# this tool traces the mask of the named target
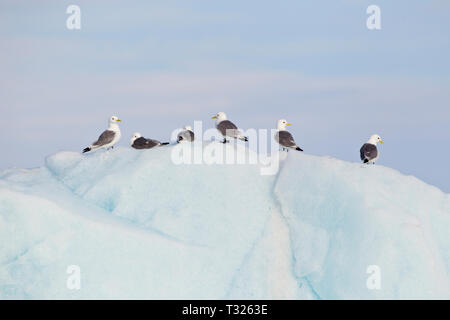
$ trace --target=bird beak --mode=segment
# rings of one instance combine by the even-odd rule
[[[117,119],[116,122],[121,122],[123,120]]]
[[[290,123],[286,123],[287,127],[288,126],[292,125]]]
[[[217,116],[213,116],[212,119],[217,119]]]
[[[378,141],[382,144],[384,144],[384,142],[382,140]]]

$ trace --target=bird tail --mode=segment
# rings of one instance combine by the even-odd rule
[[[368,163],[370,161],[367,159],[368,158],[364,159],[363,163]]]
[[[83,149],[82,153],[85,153],[91,151],[91,147],[86,147],[88,148]]]
[[[168,142],[162,142],[161,145],[168,145],[170,143]]]
[[[248,141],[248,137],[242,136],[240,136],[239,139],[247,142]]]
[[[297,145],[296,150],[304,152],[303,151],[300,147],[299,147]]]

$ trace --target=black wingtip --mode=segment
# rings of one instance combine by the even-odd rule
[[[165,142],[161,143],[161,145],[168,145],[170,143],[168,142]]]
[[[300,147],[296,147],[296,150],[299,151],[303,152],[303,151]]]
[[[244,137],[244,141],[248,142],[246,141],[248,141],[248,137]]]
[[[363,163],[368,163],[370,161],[368,159],[364,159]]]
[[[84,149],[83,149],[82,153],[85,153],[91,151],[91,149],[92,148],[88,147]]]

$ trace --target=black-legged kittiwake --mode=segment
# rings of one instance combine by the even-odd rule
[[[99,137],[97,141],[94,142],[88,147],[83,150],[83,153],[103,148],[108,149],[113,148],[116,143],[120,140],[121,134],[118,122],[122,122],[119,118],[115,116],[111,116],[109,120],[109,125],[108,129],[103,132]]]
[[[227,142],[226,138],[230,138],[239,139],[244,141],[248,141],[248,138],[242,135],[242,134],[238,129],[231,121],[227,120],[227,116],[224,112],[220,112],[216,114],[218,115],[213,116],[212,119],[216,119],[216,127],[221,134],[222,134],[224,138],[223,143]]]
[[[191,127],[192,126],[187,125],[183,128],[184,130],[179,133],[177,137],[177,142],[187,141],[190,142],[194,141],[194,133]]]
[[[286,121],[287,120],[282,119],[277,121],[277,132],[275,135],[275,139],[282,147],[284,151],[285,148],[288,152],[288,148],[291,148],[299,151],[303,151],[295,142],[293,136],[287,131],[286,130],[286,126],[291,124]]]
[[[379,153],[376,145],[379,142],[383,144],[385,143],[382,141],[380,136],[376,134],[373,134],[369,139],[361,148],[360,151],[360,157],[363,162],[363,163],[367,163],[372,162],[374,165],[379,156]]]
[[[143,137],[140,133],[134,133],[132,138],[131,139],[131,147],[135,148],[136,149],[150,149],[154,147],[164,145],[168,145],[169,143],[170,142],[166,142],[162,143],[159,141],[152,139],[147,139]]]

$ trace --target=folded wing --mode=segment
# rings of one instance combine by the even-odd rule
[[[236,137],[240,136],[241,134],[240,132],[237,128],[232,122],[228,120],[223,120],[225,121],[221,121],[217,126],[217,128],[219,131],[223,136]]]
[[[294,140],[293,136],[287,131],[279,131],[276,136],[276,139],[279,144],[285,147],[296,147],[297,145]]]
[[[100,147],[108,144],[112,142],[113,141],[116,134],[115,132],[110,130],[106,130],[99,136],[98,140],[93,143],[92,146],[96,147]]]
[[[139,137],[141,138],[136,139],[133,144],[132,147],[134,147],[136,149],[149,149],[154,147],[160,145],[160,142],[152,139],[147,139],[143,137]]]
[[[367,143],[366,143],[361,147],[360,152],[360,156],[361,160],[365,160],[366,159],[370,161],[371,160],[376,158],[378,154],[377,148],[375,145]]]

